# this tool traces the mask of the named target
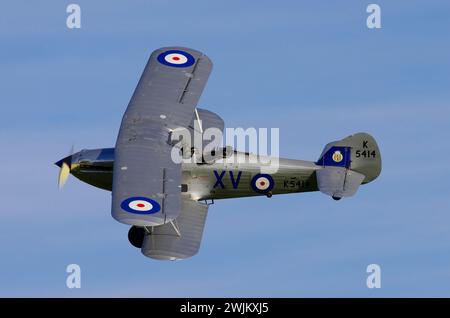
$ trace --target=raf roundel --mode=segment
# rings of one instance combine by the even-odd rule
[[[251,185],[254,191],[260,193],[267,193],[271,191],[273,189],[274,185],[274,181],[272,177],[268,174],[258,174],[253,177],[251,181]]]
[[[162,64],[173,67],[187,67],[191,66],[195,63],[195,59],[192,55],[187,52],[180,50],[168,50],[158,55],[157,60]]]
[[[161,207],[160,207],[159,203],[149,198],[143,197],[131,197],[127,199],[126,199],[121,203],[121,207],[124,211],[137,214],[152,214],[157,212],[160,211]]]

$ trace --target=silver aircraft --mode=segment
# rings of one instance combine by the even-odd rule
[[[360,185],[368,183],[377,178],[381,171],[380,151],[374,138],[365,133],[358,133],[327,144],[317,161],[308,161],[278,158],[277,172],[269,173],[263,171],[264,163],[250,159],[256,154],[235,151],[229,147],[215,149],[211,160],[203,160],[205,153],[200,149],[200,159],[177,163],[171,158],[174,145],[171,135],[178,129],[183,128],[193,133],[200,126],[202,131],[213,127],[223,131],[225,123],[216,113],[196,107],[212,68],[212,63],[208,57],[195,50],[178,47],[167,47],[153,51],[123,117],[115,147],[80,151],[55,162],[60,167],[59,182],[61,188],[70,174],[91,185],[112,192],[112,216],[118,221],[131,226],[128,235],[130,243],[141,250],[145,256],[162,260],[178,260],[194,256],[199,249],[209,205],[218,199],[258,196],[272,197],[272,195],[315,191],[320,191],[336,200],[354,195]],[[186,151],[186,145],[192,145],[189,141],[179,149],[183,156],[198,156],[199,150],[192,147]]]

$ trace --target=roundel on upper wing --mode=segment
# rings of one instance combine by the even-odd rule
[[[341,152],[341,151],[338,150],[334,152],[332,156],[333,161],[334,161],[338,163],[342,161],[343,160],[343,156]]]
[[[194,57],[190,54],[184,51],[180,50],[168,50],[158,55],[157,60],[162,64],[173,67],[187,67],[192,66],[195,62],[195,61]]]
[[[273,178],[268,174],[258,174],[253,177],[251,181],[251,185],[254,191],[260,193],[265,193],[270,192],[273,188],[275,184]]]
[[[124,211],[137,214],[152,214],[157,212],[160,211],[161,207],[160,207],[159,203],[149,198],[143,197],[131,197],[127,199],[126,199],[121,203],[121,207]]]

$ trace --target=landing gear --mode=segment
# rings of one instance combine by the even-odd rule
[[[337,201],[341,199],[341,197],[333,196],[332,197],[333,199]]]
[[[133,246],[137,248],[141,248],[142,246],[146,231],[145,230],[143,227],[140,227],[132,226],[129,231],[128,233],[128,237],[129,241]]]
[[[272,193],[271,191],[270,191],[266,194],[267,198],[271,198],[273,194]]]

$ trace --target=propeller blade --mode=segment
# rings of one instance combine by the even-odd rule
[[[59,189],[62,189],[68,178],[71,172],[72,166],[72,156],[74,153],[74,145],[72,144],[70,151],[68,156],[62,159],[55,163],[59,168],[60,166],[60,170],[58,178],[58,183]]]
[[[70,166],[65,162],[63,162],[60,169],[58,181],[58,185],[60,189],[62,189],[68,178],[70,174]]]

